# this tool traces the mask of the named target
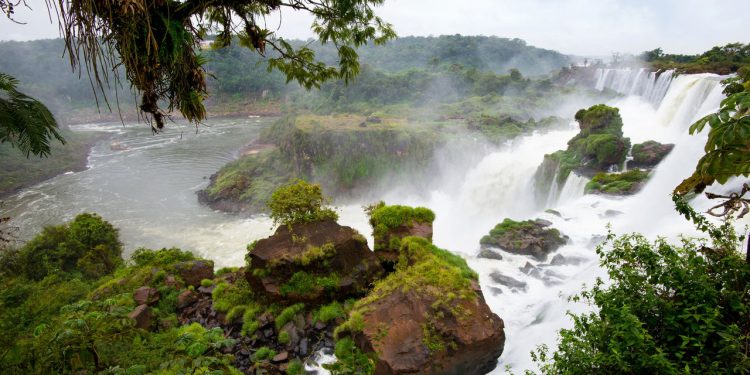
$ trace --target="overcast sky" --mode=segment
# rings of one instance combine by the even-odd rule
[[[523,39],[532,45],[571,54],[604,56],[616,52],[637,53],[659,47],[671,53],[700,53],[713,46],[739,41],[750,42],[750,12],[746,11],[748,0],[477,0],[460,2],[453,0],[386,0],[385,5],[378,8],[378,14],[393,24],[399,36],[456,34],[471,35],[490,35]],[[32,10],[17,8],[16,19],[27,24],[18,26],[0,16],[0,40],[26,40],[58,37],[57,24],[51,24],[43,0],[29,0]],[[285,14],[279,33],[284,36],[305,39],[312,36],[309,30],[310,19],[301,14]]]

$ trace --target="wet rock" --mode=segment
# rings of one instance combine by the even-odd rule
[[[553,215],[558,217],[562,217],[561,213],[559,211],[552,209],[546,209],[545,212]]]
[[[650,169],[658,165],[674,148],[674,144],[662,144],[658,142],[650,140],[642,143],[633,145],[631,152],[633,158],[628,167],[635,167],[647,169]]]
[[[497,260],[503,260],[502,256],[499,252],[486,248],[485,249],[481,249],[477,257],[481,258]]]
[[[214,279],[214,265],[213,261],[205,260],[194,260],[192,261],[187,261],[178,263],[173,266],[175,270],[185,283],[190,286],[199,287],[203,279]]]
[[[128,318],[135,320],[135,327],[138,328],[148,330],[151,328],[152,322],[152,313],[151,309],[148,305],[142,304],[136,307],[132,312],[128,314]]]
[[[623,212],[616,210],[609,209],[605,211],[602,216],[604,218],[613,218],[619,216],[623,214]]]
[[[550,265],[556,266],[563,265],[578,265],[586,261],[585,258],[569,256],[570,257],[566,257],[560,254],[556,254],[551,260]]]
[[[524,266],[519,268],[521,272],[522,272],[527,275],[537,278],[541,278],[542,274],[541,270],[530,263],[526,262]]]
[[[159,300],[160,296],[159,292],[154,288],[144,286],[139,288],[134,291],[133,296],[134,300],[137,305],[151,305],[155,303]]]
[[[366,239],[355,230],[330,220],[288,226],[282,224],[271,237],[258,241],[249,254],[250,265],[244,273],[249,284],[273,300],[283,300],[288,303],[301,302],[316,304],[353,297],[362,296],[370,287],[373,282],[383,274],[383,270],[373,252],[368,248]]]
[[[529,285],[525,282],[517,280],[509,276],[504,275],[497,271],[490,273],[491,279],[495,282],[499,284],[503,285],[511,289],[526,291],[528,286]]]
[[[500,288],[490,286],[489,289],[493,296],[497,296],[498,295],[503,294],[503,290]]]
[[[487,249],[492,247],[496,247],[511,253],[531,256],[539,260],[545,260],[548,254],[556,250],[567,242],[567,236],[562,235],[557,229],[548,227],[553,223],[543,219],[520,221],[515,221],[510,219],[506,219],[494,227],[487,236],[482,237],[480,243],[483,249]]]

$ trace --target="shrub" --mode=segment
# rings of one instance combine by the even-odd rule
[[[80,272],[88,278],[95,279],[112,272],[123,262],[121,257],[122,245],[119,240],[118,231],[112,225],[95,214],[84,213],[77,216],[69,224],[45,227],[42,232],[20,249],[18,256],[19,262],[26,277],[33,280],[41,280],[49,274],[56,272]]]
[[[278,188],[272,195],[267,205],[271,211],[270,215],[275,224],[282,224],[287,225],[325,220],[338,220],[338,215],[334,210],[324,206],[329,200],[323,194],[320,185],[316,184],[311,184],[299,179],[292,183]]]
[[[321,307],[314,315],[314,321],[318,321],[326,323],[337,318],[344,317],[345,313],[344,309],[339,302],[334,301],[330,304]]]
[[[374,373],[375,368],[375,364],[374,360],[366,355],[356,346],[351,338],[345,338],[337,341],[335,348],[335,354],[337,361],[331,364],[322,366],[332,372],[332,375],[365,375]]]
[[[611,282],[597,281],[591,289],[585,290],[576,299],[594,303],[598,311],[573,316],[574,328],[561,330],[558,351],[549,356],[544,346],[533,355],[543,374],[579,374],[586,373],[609,374],[637,373],[666,374],[737,374],[750,372],[750,360],[747,349],[750,345],[750,265],[736,253],[739,243],[730,224],[716,228],[704,221],[699,225],[710,234],[712,242],[709,247],[703,240],[683,239],[680,245],[669,244],[664,238],[651,243],[639,234],[625,235],[613,241],[613,235],[597,250],[603,267],[608,271]]]

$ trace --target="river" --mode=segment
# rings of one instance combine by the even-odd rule
[[[545,154],[561,149],[578,130],[574,122],[570,128],[520,137],[507,146],[490,151],[470,170],[444,165],[445,174],[461,182],[447,187],[436,185],[425,194],[413,196],[399,192],[382,196],[390,204],[424,205],[436,211],[435,244],[463,255],[478,273],[488,305],[506,322],[507,343],[495,373],[502,373],[505,365],[517,372],[533,367],[528,353],[542,343],[554,347],[558,330],[571,324],[566,311],[583,311],[589,307],[570,303],[566,299],[602,275],[594,250],[597,240],[607,233],[607,224],[617,233],[640,231],[651,236],[659,234],[674,238],[680,233],[694,234],[689,224],[673,212],[669,192],[683,178],[688,176],[698,158],[706,135],[687,136],[687,126],[700,115],[715,110],[722,98],[719,76],[707,75],[668,76],[669,81],[641,72],[627,73],[634,82],[627,81],[626,73],[602,72],[601,88],[616,84],[628,94],[607,104],[619,107],[625,124],[624,133],[636,143],[650,139],[677,144],[674,150],[659,167],[643,190],[634,196],[625,198],[583,195],[586,178],[571,176],[558,196],[551,197],[546,207],[536,207],[532,196],[533,174]],[[271,234],[271,222],[264,216],[246,218],[214,211],[198,203],[195,192],[207,185],[209,176],[235,157],[238,149],[254,140],[273,118],[212,119],[198,129],[182,122],[155,136],[144,124],[96,124],[75,126],[74,131],[107,131],[111,136],[94,145],[85,171],[64,174],[6,198],[3,210],[20,229],[19,237],[29,239],[44,225],[59,224],[82,212],[96,212],[119,228],[128,255],[136,248],[180,247],[216,261],[217,267],[243,265],[246,244]],[[479,238],[505,217],[521,220],[543,217],[571,239],[558,253],[584,260],[578,265],[545,266],[547,282],[525,275],[520,269],[528,262],[539,267],[540,262],[521,256],[503,253],[504,260],[476,259]],[[360,203],[339,207],[342,224],[354,227],[372,240],[364,212]],[[528,282],[526,292],[515,292],[496,284],[489,275],[495,271]],[[708,202],[699,198],[695,203],[704,209]],[[553,207],[561,216],[543,211]]]

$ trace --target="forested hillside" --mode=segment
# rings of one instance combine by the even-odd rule
[[[364,73],[351,84],[355,86],[353,98],[371,100],[384,104],[426,96],[430,90],[449,93],[453,99],[457,91],[461,97],[471,90],[482,96],[489,90],[502,92],[506,87],[515,88],[511,81],[518,81],[521,76],[546,74],[570,63],[570,58],[557,52],[529,46],[522,40],[491,37],[453,35],[436,37],[405,37],[383,46],[365,46],[359,50]],[[44,102],[64,122],[79,122],[91,119],[96,107],[96,96],[91,83],[85,73],[81,76],[72,72],[67,56],[63,56],[63,41],[58,39],[27,42],[0,42],[0,70],[14,76],[20,81],[22,89]],[[207,48],[202,51],[208,62],[206,68],[210,74],[208,108],[210,112],[225,114],[245,110],[250,102],[252,111],[263,113],[278,112],[278,108],[268,104],[290,94],[305,95],[304,91],[295,83],[286,84],[286,78],[278,71],[268,72],[267,65],[262,57],[243,47],[234,44],[226,48],[215,50]],[[119,102],[126,117],[134,115],[133,97],[125,81],[116,94],[117,83],[113,80],[104,91],[111,105]],[[325,84],[319,96],[329,98],[337,105],[344,85],[341,80]],[[310,46],[321,60],[333,62],[335,55],[334,47],[312,43]],[[485,79],[487,74],[508,75],[511,68],[516,70],[513,77]],[[100,92],[98,98],[103,112],[109,112]],[[469,87],[475,83],[487,87]],[[456,79],[448,76],[464,75]],[[318,100],[314,105],[321,106]]]

